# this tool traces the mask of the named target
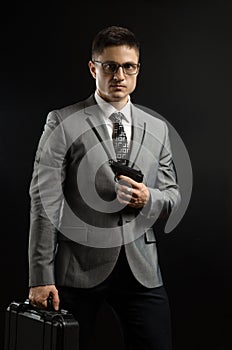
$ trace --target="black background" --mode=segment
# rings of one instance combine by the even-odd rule
[[[79,5],[75,2],[35,2],[15,5],[11,3],[1,11],[1,83],[0,87],[1,143],[1,263],[1,329],[4,329],[4,311],[12,299],[23,300],[27,297],[27,245],[29,226],[29,198],[28,191],[36,148],[48,111],[70,104],[87,97],[94,90],[94,82],[88,71],[87,63],[90,57],[91,42],[96,32],[106,26],[115,24],[125,26],[135,32],[142,45],[141,70],[136,91],[132,95],[132,101],[156,111],[166,118],[179,133],[189,153],[193,170],[193,191],[189,206],[182,220],[172,233],[166,236],[159,245],[161,265],[171,304],[173,324],[174,350],[232,349],[231,331],[232,315],[231,299],[232,283],[232,243],[229,219],[231,206],[230,141],[231,121],[232,1],[207,2],[127,1],[108,2],[100,0]]]

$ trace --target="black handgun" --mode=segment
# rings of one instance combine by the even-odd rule
[[[116,179],[119,175],[123,175],[129,177],[135,181],[141,183],[143,180],[144,175],[143,174],[140,170],[137,170],[127,166],[115,161],[112,159],[110,159],[109,162],[110,165],[116,177]]]

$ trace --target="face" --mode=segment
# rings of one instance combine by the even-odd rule
[[[134,75],[129,75],[124,73],[122,67],[119,67],[116,73],[105,73],[102,68],[101,64],[90,61],[89,64],[90,71],[92,75],[96,81],[96,87],[99,95],[106,101],[110,103],[119,103],[121,107],[126,104],[128,100],[128,95],[132,93],[136,86],[137,77],[138,73]],[[133,48],[129,48],[128,46],[123,45],[121,46],[113,46],[105,48],[102,54],[94,56],[94,59],[101,62],[114,62],[120,64],[130,63],[137,64],[139,59],[137,50]]]

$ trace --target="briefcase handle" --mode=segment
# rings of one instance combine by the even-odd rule
[[[42,310],[43,311],[52,312],[56,312],[56,314],[59,314],[66,315],[70,313],[68,311],[64,309],[60,309],[59,311],[55,311],[53,307],[52,300],[52,299],[50,296],[47,300],[47,308],[45,309],[40,308],[31,304],[29,299],[26,299],[24,303],[21,306],[22,309],[25,310],[31,309],[36,311],[38,312]]]
[[[31,304],[29,299],[26,299],[25,302],[24,302],[22,307],[34,309],[39,310],[37,309],[41,309],[40,308]],[[53,307],[52,298],[50,297],[48,297],[47,302],[47,308],[44,310],[51,311],[55,311]]]

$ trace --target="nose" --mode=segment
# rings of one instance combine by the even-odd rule
[[[118,69],[116,73],[114,73],[114,79],[123,80],[124,80],[125,76],[123,70],[123,68],[122,67],[118,67]]]

